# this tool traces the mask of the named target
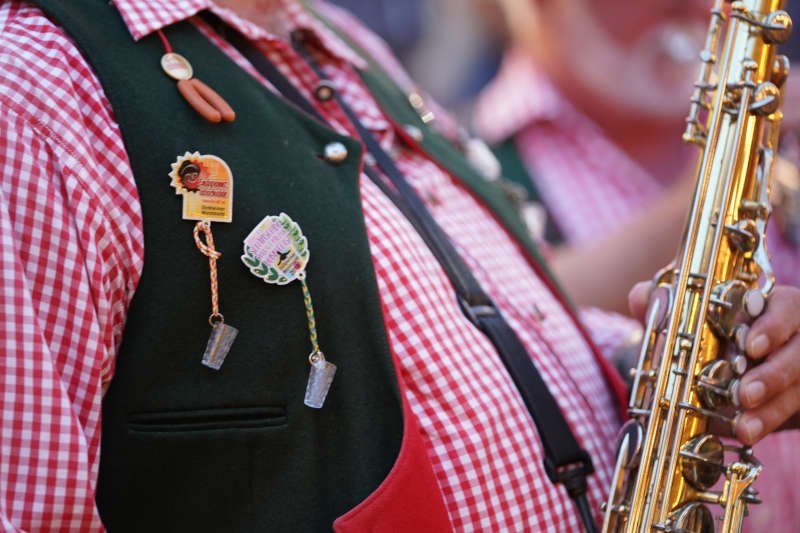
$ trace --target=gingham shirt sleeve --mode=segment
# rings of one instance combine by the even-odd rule
[[[623,349],[629,349],[641,340],[642,326],[640,322],[632,318],[613,312],[593,307],[585,307],[580,309],[580,318],[587,329],[593,341],[607,359],[613,362]]]
[[[0,470],[0,495],[4,528],[42,531],[60,524],[67,530],[90,529],[87,510],[92,509],[97,462],[104,336],[97,310],[91,304],[90,269],[81,268],[83,251],[67,243],[78,243],[74,223],[58,205],[58,163],[52,158],[51,147],[18,117],[0,107],[0,128],[5,133],[0,141],[0,164],[3,188],[0,192],[0,282],[4,301],[0,309],[0,396],[2,459]]]
[[[117,129],[98,84],[71,42],[36,9],[13,2],[0,5],[0,240],[0,462],[0,529],[4,531],[102,531],[94,500],[99,458],[103,385],[113,374],[114,359],[124,326],[125,310],[138,280],[142,255],[139,205],[126,156]]]

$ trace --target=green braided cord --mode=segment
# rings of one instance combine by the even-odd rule
[[[310,293],[307,286],[305,279],[301,279],[305,309],[307,317],[310,341],[312,346],[312,354],[319,353],[319,348],[314,311]]]

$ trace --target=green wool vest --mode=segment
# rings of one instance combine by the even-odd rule
[[[398,455],[403,432],[403,404],[388,343],[361,208],[359,190],[360,143],[320,125],[263,88],[188,23],[180,22],[164,30],[175,50],[190,59],[197,77],[216,89],[238,113],[234,123],[209,124],[190,108],[159,67],[163,46],[154,33],[135,43],[113,5],[106,0],[39,0],[35,2],[71,35],[98,75],[120,126],[141,199],[146,263],[131,307],[112,383],[104,399],[101,458],[96,500],[104,523],[112,531],[329,531],[334,519],[362,501],[385,479]],[[181,201],[169,184],[170,164],[187,151],[217,155],[229,165],[234,177],[233,222],[212,224],[219,259],[220,304],[227,323],[241,331],[219,372],[200,364],[210,329],[206,320],[210,314],[208,260],[198,251],[192,237],[193,222],[181,220]],[[301,227],[309,243],[308,285],[313,296],[321,349],[339,369],[323,409],[317,410],[303,406],[310,347],[300,285],[273,286],[254,277],[240,261],[243,239],[266,214],[288,213]],[[535,250],[522,223],[499,190],[484,181],[454,147],[421,122],[398,87],[373,68],[363,78],[397,124],[414,124],[425,132],[422,147],[485,202],[522,245],[541,274]],[[321,158],[327,144],[338,141],[346,146],[350,156],[339,165]]]
[[[547,213],[544,237],[547,242],[556,246],[564,243],[564,236],[544,202],[536,183],[535,176],[525,166],[514,138],[512,137],[492,146],[492,150],[501,164],[504,178],[523,187],[527,193],[529,201],[536,202],[542,205]]]

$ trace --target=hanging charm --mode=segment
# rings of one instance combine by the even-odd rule
[[[217,260],[222,256],[215,247],[211,226],[211,221],[228,222],[232,221],[233,183],[232,174],[227,164],[217,156],[186,152],[183,156],[178,157],[169,174],[172,187],[176,189],[176,194],[183,196],[183,219],[197,221],[193,231],[193,235],[196,246],[209,259],[209,269],[212,310],[209,320],[212,330],[202,358],[202,364],[219,371],[238,333],[237,329],[224,323],[224,318],[219,309],[219,289],[217,275]]]
[[[217,260],[221,255],[215,248],[210,223],[206,221],[199,221],[195,226],[193,233],[196,245],[201,252],[209,258],[209,264],[212,306],[212,313],[209,317],[209,323],[212,329],[202,360],[202,364],[215,370],[219,370],[227,355],[238,333],[237,329],[224,323],[224,317],[219,310],[219,298],[217,276]],[[205,238],[205,243],[200,237],[201,233]]]
[[[188,60],[180,54],[174,52],[169,42],[163,32],[159,30],[158,34],[162,41],[166,52],[161,59],[161,66],[164,72],[171,78],[177,81],[177,87],[181,95],[194,110],[209,122],[218,123],[223,121],[230,122],[235,121],[235,113],[228,103],[213,89],[194,76],[193,68]]]
[[[311,366],[304,401],[308,407],[322,408],[337,369],[336,365],[327,361],[319,346],[316,327],[316,321],[310,292],[307,285],[305,269],[310,255],[306,239],[299,226],[285,212],[277,216],[266,216],[250,233],[244,241],[243,261],[253,274],[270,284],[285,285],[295,280],[300,281],[307,320],[311,350],[308,359]]]

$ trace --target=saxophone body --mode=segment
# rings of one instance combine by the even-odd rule
[[[775,51],[791,32],[791,18],[782,10],[783,0],[751,0],[732,2],[715,0],[698,80],[694,87],[684,140],[700,146],[696,185],[689,214],[676,260],[657,274],[645,322],[645,336],[636,366],[631,371],[633,382],[628,409],[631,418],[620,431],[617,462],[608,499],[604,504],[603,532],[739,532],[749,504],[758,503],[757,494],[751,486],[762,468],[748,447],[718,436],[720,427],[733,427],[737,416],[736,393],[740,375],[748,368],[743,346],[749,323],[762,313],[775,282],[764,240],[766,223],[770,213],[769,190],[781,119],[782,87],[788,75],[789,61]]]

